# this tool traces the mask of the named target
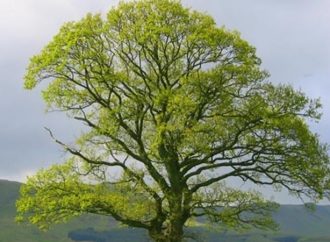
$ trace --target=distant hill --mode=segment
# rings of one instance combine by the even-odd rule
[[[308,210],[304,205],[282,205],[279,210],[275,213],[273,217],[279,223],[280,227],[282,233],[297,234],[307,236],[330,236],[330,206],[316,206],[315,211]],[[330,242],[330,238],[328,241]]]
[[[0,242],[66,242],[79,241],[102,242],[143,242],[148,241],[145,232],[134,228],[118,228],[111,218],[90,215],[81,217],[66,224],[57,225],[48,231],[43,232],[31,225],[22,225],[16,224],[14,220],[15,214],[15,202],[19,195],[20,183],[4,180],[0,180]],[[253,231],[253,232],[237,234],[233,232],[221,233],[214,230],[208,230],[200,228],[194,228],[190,231],[197,235],[201,241],[214,242],[330,242],[330,206],[317,206],[313,213],[302,205],[282,205],[278,211],[274,214],[274,219],[280,224],[280,231],[274,232]]]
[[[36,226],[30,225],[17,224],[15,221],[16,210],[15,206],[15,202],[19,196],[19,190],[21,183],[4,180],[0,180],[0,242],[73,242],[68,236],[70,231],[86,228],[93,227],[99,230],[104,230],[112,228],[116,226],[113,221],[106,217],[89,215],[80,217],[79,219],[74,219],[66,224],[56,225],[46,232],[40,231]]]

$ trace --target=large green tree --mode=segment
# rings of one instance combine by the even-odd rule
[[[80,21],[66,23],[50,43],[37,55],[31,58],[25,78],[25,88],[32,89],[41,82],[48,81],[48,86],[42,93],[49,110],[61,110],[88,127],[74,145],[66,145],[51,135],[70,155],[66,162],[41,171],[29,178],[21,191],[21,197],[18,202],[18,219],[27,220],[44,228],[83,213],[92,213],[110,216],[126,225],[147,229],[151,239],[158,242],[182,242],[186,235],[184,229],[194,218],[202,216],[209,221],[224,227],[251,227],[272,228],[274,224],[270,216],[275,204],[262,198],[260,193],[253,191],[244,191],[226,186],[225,180],[236,179],[260,185],[267,185],[286,189],[294,195],[315,201],[328,196],[329,162],[326,145],[320,143],[317,135],[310,131],[306,121],[320,119],[320,101],[310,99],[303,93],[287,85],[275,85],[267,81],[268,74],[260,68],[260,59],[256,56],[255,49],[237,33],[218,27],[210,16],[183,7],[178,0],[143,0],[123,3],[109,11],[106,18],[90,14]]]

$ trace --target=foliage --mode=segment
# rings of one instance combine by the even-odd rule
[[[267,81],[268,73],[260,68],[261,61],[256,55],[254,48],[237,33],[218,27],[210,16],[185,8],[176,0],[144,0],[123,3],[109,11],[105,20],[99,15],[89,14],[80,21],[65,24],[51,42],[37,55],[31,58],[25,78],[25,88],[32,89],[41,82],[48,80],[50,85],[42,93],[49,110],[60,110],[89,127],[88,131],[79,138],[74,146],[67,145],[50,135],[72,155],[67,162],[42,171],[30,178],[22,190],[21,197],[17,204],[20,221],[25,219],[44,228],[82,213],[92,213],[112,216],[125,225],[147,229],[153,241],[183,241],[183,226],[193,217],[206,216],[209,220],[222,226],[247,228],[252,227],[273,228],[275,223],[268,217],[276,204],[266,201],[255,191],[242,191],[225,186],[225,180],[235,178],[261,185],[271,185],[289,190],[293,195],[309,198],[316,201],[328,195],[329,161],[326,145],[320,143],[317,135],[309,130],[307,120],[319,120],[319,100],[310,100],[303,92],[294,90],[290,85],[274,85]]]
[[[69,222],[65,224],[59,224],[46,231],[41,231],[34,225],[19,224],[15,223],[15,214],[16,216],[15,202],[19,195],[19,190],[21,186],[21,183],[8,181],[0,180],[0,225],[1,229],[0,238],[0,242],[46,242],[73,242],[67,236],[70,231],[88,227],[89,226],[95,226],[98,231],[108,229],[111,227],[117,227],[117,225],[112,223],[109,218],[92,215],[85,215],[75,219],[73,219]]]

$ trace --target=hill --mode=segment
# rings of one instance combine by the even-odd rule
[[[19,195],[20,183],[4,180],[0,180],[0,224],[1,228],[0,237],[0,242],[65,242],[80,241],[103,242],[142,242],[147,241],[146,232],[136,229],[118,227],[114,221],[109,218],[105,217],[90,215],[84,216],[73,220],[66,224],[56,225],[48,231],[44,232],[31,225],[20,225],[14,222],[15,212],[15,202]],[[201,241],[216,242],[227,242],[231,241],[240,242],[330,242],[330,206],[317,206],[314,212],[307,209],[302,205],[282,205],[278,211],[274,214],[274,219],[280,224],[280,230],[276,232],[253,231],[248,233],[222,232],[211,229],[193,228],[188,231],[198,236]]]
[[[16,215],[15,202],[19,195],[19,190],[21,183],[3,180],[0,180],[0,229],[1,227],[0,236],[0,242],[72,242],[72,240],[68,238],[68,233],[71,231],[91,227],[97,228],[97,230],[105,230],[116,226],[113,221],[106,217],[89,215],[80,217],[79,219],[75,219],[66,224],[62,224],[56,225],[46,232],[39,230],[36,226],[30,225],[17,224],[15,221],[15,213]]]

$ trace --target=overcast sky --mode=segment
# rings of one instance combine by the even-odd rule
[[[119,2],[112,0],[0,0],[0,9],[0,110],[0,179],[24,181],[27,175],[33,174],[36,170],[62,160],[64,155],[60,148],[54,144],[43,127],[50,127],[57,136],[64,141],[71,142],[80,134],[79,124],[69,120],[63,114],[57,113],[46,114],[44,105],[40,95],[40,87],[32,91],[23,90],[23,75],[29,59],[32,55],[37,54],[40,50],[53,36],[65,21],[78,20],[88,12],[100,12],[104,13]],[[311,128],[320,134],[322,142],[330,142],[330,0],[324,0],[223,0],[184,0],[184,4],[194,9],[209,13],[215,18],[219,26],[224,25],[228,28],[240,31],[243,38],[247,40],[257,48],[257,52],[263,61],[263,67],[271,73],[271,81],[289,83],[302,90],[312,97],[321,97],[324,115],[322,121]],[[295,201],[288,198],[285,192],[276,196],[276,200],[286,203]]]

